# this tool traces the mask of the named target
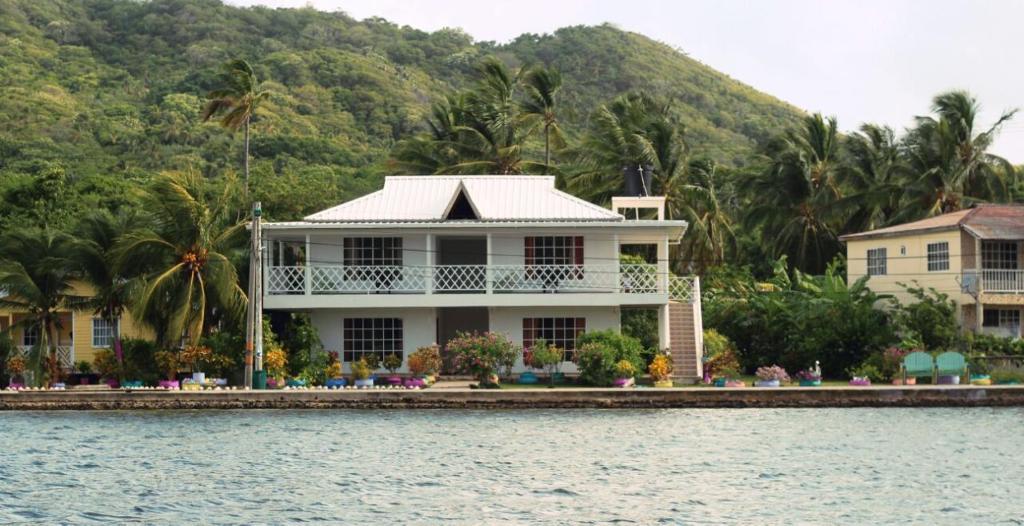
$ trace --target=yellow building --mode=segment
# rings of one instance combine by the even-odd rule
[[[974,208],[945,214],[923,220],[841,237],[846,244],[848,263],[848,279],[851,283],[866,275],[870,277],[867,285],[877,293],[895,295],[902,303],[913,300],[900,284],[933,288],[950,296],[957,304],[957,315],[963,327],[985,333],[1014,337],[1021,337],[1021,311],[1024,306],[1024,259],[1024,206],[1004,205],[981,205]]]
[[[92,361],[97,351],[112,348],[116,327],[95,315],[92,311],[67,311],[60,313],[59,327],[54,336],[58,354],[63,366],[69,369],[78,361]],[[25,313],[9,309],[0,308],[0,332],[8,333],[14,344],[24,350],[36,345],[40,336],[38,329],[31,329],[18,323],[25,318]],[[152,330],[135,322],[127,312],[117,322],[122,338],[152,338]],[[75,295],[90,295],[93,289],[84,284],[76,284],[74,288]]]

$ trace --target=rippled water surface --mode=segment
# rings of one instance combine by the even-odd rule
[[[1024,524],[1024,411],[1017,409],[781,409],[777,410],[381,411],[316,411],[0,413],[0,523],[282,524],[291,522],[465,524],[570,523],[837,523]]]

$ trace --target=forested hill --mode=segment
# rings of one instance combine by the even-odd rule
[[[564,78],[562,122],[570,137],[580,133],[593,109],[618,94],[639,88],[673,100],[692,149],[728,165],[741,165],[758,142],[798,121],[801,111],[731,79],[663,44],[609,26],[564,28],[551,35],[524,35],[505,45],[475,41],[458,30],[426,32],[376,19],[357,21],[345,15],[306,9],[235,8],[213,0],[3,0],[0,4],[0,186],[7,203],[0,213],[0,226],[44,213],[48,223],[75,215],[74,207],[117,206],[129,188],[163,170],[197,170],[212,178],[239,168],[241,136],[200,120],[204,94],[216,86],[225,61],[236,57],[248,60],[273,94],[253,124],[253,177],[255,187],[279,196],[272,213],[284,219],[376,187],[394,142],[422,128],[431,102],[449,90],[468,84],[481,58],[494,54],[513,67],[541,62],[560,70]],[[38,204],[60,194],[63,201]]]

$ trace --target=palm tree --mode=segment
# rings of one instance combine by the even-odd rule
[[[93,287],[93,295],[82,305],[92,310],[96,316],[105,321],[114,329],[114,345],[115,351],[120,359],[120,325],[119,320],[132,298],[131,281],[116,272],[115,249],[120,238],[136,224],[138,219],[134,214],[123,214],[116,217],[106,210],[99,210],[87,215],[80,220],[75,231],[77,239],[72,248],[71,258],[83,281]]]
[[[49,230],[25,229],[12,231],[0,239],[0,287],[6,294],[0,298],[0,308],[7,308],[28,314],[19,322],[24,330],[39,330],[38,344],[32,349],[29,361],[36,374],[36,383],[43,386],[44,357],[48,357],[48,379],[54,382],[59,375],[55,333],[61,329],[60,312],[80,308],[86,299],[74,292],[73,282],[76,277],[68,258],[72,245],[72,240],[69,236]]]
[[[543,68],[538,66],[527,71],[523,80],[524,100],[519,104],[523,121],[529,125],[541,126],[544,134],[545,160],[545,174],[551,165],[550,155],[552,142],[558,147],[564,146],[564,140],[557,116],[557,96],[562,86],[561,76],[556,70]]]
[[[1006,111],[987,129],[979,133],[975,130],[979,105],[974,97],[962,90],[938,94],[933,100],[933,111],[937,117],[918,117],[906,140],[910,165],[915,178],[906,190],[912,207],[904,215],[922,217],[958,210],[974,202],[982,201],[1005,201],[1010,198],[1015,176],[1015,169],[1006,159],[987,152],[1002,126],[1012,118],[1017,110]]]
[[[679,272],[690,272],[703,273],[707,268],[725,263],[727,253],[735,249],[736,239],[732,219],[723,205],[717,185],[718,178],[717,165],[714,161],[707,159],[697,159],[690,162],[686,172],[686,182],[677,185],[673,180],[668,186],[665,192],[668,218],[685,219],[688,223],[687,233],[683,242],[684,257],[677,266]]]
[[[847,195],[836,203],[837,209],[848,218],[842,231],[847,232],[860,232],[874,229],[887,225],[896,218],[900,210],[901,200],[909,173],[907,164],[893,130],[886,126],[864,124],[857,133],[852,134],[844,143],[844,161],[840,168],[840,176]]]
[[[770,243],[773,258],[785,255],[799,269],[814,274],[819,274],[841,249],[833,223],[836,212],[833,207],[840,197],[837,173],[837,124],[834,118],[823,118],[819,113],[804,118],[802,128],[787,133],[770,144],[766,153],[771,159],[766,170],[752,174],[744,189],[748,192],[750,204],[745,221],[750,228],[760,228],[761,235],[774,240]]]
[[[245,294],[239,286],[236,268],[227,256],[228,251],[243,244],[244,223],[228,223],[227,216],[230,204],[228,186],[215,202],[208,202],[202,192],[200,177],[193,173],[183,174],[164,174],[152,183],[146,203],[152,227],[135,230],[123,236],[115,247],[116,271],[122,274],[133,268],[138,274],[139,293],[133,300],[133,315],[155,327],[160,343],[175,347],[183,338],[195,345],[208,328],[206,320],[209,313],[217,311],[237,321],[244,310]]]
[[[204,122],[216,117],[220,118],[219,122],[223,127],[236,131],[240,128],[244,128],[244,176],[246,193],[249,188],[249,161],[250,123],[260,104],[270,96],[271,92],[262,88],[251,65],[246,60],[236,59],[225,64],[224,87],[209,92],[207,96],[208,101],[202,113]]]

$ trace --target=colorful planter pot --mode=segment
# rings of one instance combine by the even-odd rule
[[[634,378],[631,377],[627,378],[618,378],[613,381],[613,386],[619,388],[632,387],[635,383]]]
[[[713,384],[716,387],[725,387],[728,380],[725,378],[718,378],[714,379]]]
[[[206,378],[205,372],[193,372],[192,374],[192,378],[193,382],[200,384],[204,383]]]
[[[988,375],[971,375],[970,380],[970,385],[992,385],[991,377]]]
[[[893,385],[916,385],[916,378],[912,377],[908,377],[904,383],[904,379],[898,378],[894,379],[892,382]]]
[[[553,384],[564,384],[566,380],[564,373],[558,372],[552,374],[551,379]]]
[[[372,378],[360,379],[354,379],[354,385],[358,388],[364,388],[373,387],[374,383],[374,379]]]
[[[25,389],[26,387],[27,386],[23,383],[17,382],[11,382],[8,384],[8,388],[17,390],[18,389]]]
[[[672,380],[657,380],[654,382],[654,386],[658,388],[669,388],[673,387],[674,384],[673,384]]]
[[[398,376],[389,376],[386,380],[386,384],[394,386],[400,386],[404,383],[402,377]]]
[[[143,388],[143,382],[138,380],[132,381],[126,381],[121,384],[121,388]]]
[[[303,387],[307,386],[306,381],[297,379],[290,379],[285,383],[289,387]]]
[[[325,381],[325,387],[331,389],[335,389],[347,386],[347,381],[343,378],[332,378]]]
[[[780,387],[780,381],[776,379],[771,380],[757,380],[755,383],[755,387]]]
[[[67,385],[63,382],[55,382],[50,385],[51,388],[56,389],[65,389]]]
[[[803,387],[812,387],[821,385],[821,379],[814,380],[810,380],[800,379],[798,384]]]
[[[863,377],[855,377],[849,381],[849,386],[870,386],[871,382],[869,378]]]
[[[403,382],[403,386],[408,387],[426,387],[426,382],[423,378],[413,377],[405,378]]]
[[[202,390],[202,384],[189,380],[185,380],[181,385],[181,389],[188,391],[198,391]]]
[[[104,383],[112,389],[116,389],[119,387],[119,383],[117,379],[106,379],[102,382]]]
[[[226,378],[213,378],[212,381],[215,386],[223,387],[227,386],[228,382]]]
[[[738,380],[727,380],[724,385],[724,387],[729,388],[737,388],[746,386],[745,382]]]
[[[517,383],[522,384],[536,384],[539,380],[536,374],[529,372],[525,372],[520,374],[518,378]]]
[[[937,384],[946,385],[960,385],[960,376],[956,375],[943,375],[937,377]]]
[[[179,389],[180,385],[179,381],[175,380],[160,380],[158,384],[159,388],[170,389]]]

